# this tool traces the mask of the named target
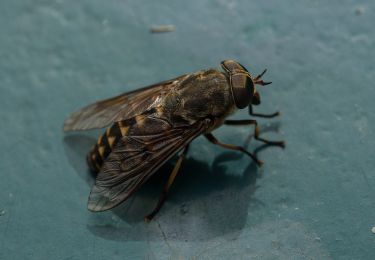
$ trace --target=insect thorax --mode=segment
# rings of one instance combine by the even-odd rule
[[[172,93],[170,98],[175,101],[169,102],[175,105],[173,114],[184,118],[189,121],[198,120],[205,118],[213,118],[226,116],[229,113],[233,112],[234,104],[231,94],[228,82],[224,74],[216,70],[208,70],[206,71],[201,71],[194,74],[186,80],[182,82],[176,92]]]

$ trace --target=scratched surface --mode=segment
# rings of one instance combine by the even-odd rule
[[[375,5],[371,0],[262,1],[195,0],[191,1],[51,0],[24,1],[2,0],[0,4],[0,117],[1,121],[0,198],[0,259],[144,259],[187,258],[332,259],[369,259],[375,255],[375,235],[370,231],[375,224],[375,159],[375,106],[375,32],[373,28]],[[167,174],[173,166],[173,161],[165,166],[157,177],[153,179],[130,200],[115,210],[100,214],[92,214],[85,209],[92,179],[85,164],[85,155],[99,132],[65,135],[61,130],[63,120],[70,112],[90,102],[185,73],[219,65],[220,61],[229,58],[237,59],[255,74],[267,67],[266,79],[275,83],[260,90],[263,103],[256,112],[282,111],[282,117],[270,121],[260,120],[265,137],[287,140],[287,149],[271,148],[260,150],[258,155],[266,164],[259,170],[245,157],[213,146],[201,138],[195,140],[164,208],[152,223],[146,225],[142,219],[155,203]],[[224,127],[216,131],[217,138],[229,143],[244,145],[251,151],[261,146],[257,141],[248,142],[251,129],[244,127]],[[151,34],[149,28],[158,25],[175,25],[175,31],[162,34]],[[246,111],[239,111],[234,118],[247,118]]]

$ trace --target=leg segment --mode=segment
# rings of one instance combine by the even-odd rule
[[[176,163],[172,172],[169,177],[167,182],[163,189],[158,202],[156,206],[150,214],[149,214],[144,218],[145,222],[147,222],[151,221],[154,216],[158,213],[165,201],[168,192],[179,170],[181,166],[181,164],[187,153],[189,145],[187,145],[182,152],[179,157]]]
[[[227,120],[223,123],[229,125],[255,125],[254,134],[254,138],[259,141],[263,142],[269,145],[273,145],[280,146],[284,148],[285,146],[285,142],[283,141],[270,141],[263,138],[259,137],[260,131],[258,124],[256,120],[251,120]]]
[[[231,145],[232,144],[226,144],[222,143],[216,139],[217,138],[210,133],[204,135],[210,142],[214,144],[222,147],[228,149],[242,152],[243,153],[244,153],[250,157],[256,162],[258,166],[260,166],[264,163],[263,162],[257,159],[255,155],[245,150],[243,147]]]
[[[249,105],[249,114],[256,117],[271,118],[275,117],[280,115],[280,112],[278,111],[272,114],[263,114],[253,113],[252,107],[253,106]]]

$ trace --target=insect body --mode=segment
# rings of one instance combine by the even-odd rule
[[[82,130],[105,127],[110,125],[87,156],[87,160],[91,170],[98,173],[88,201],[88,208],[93,211],[103,211],[113,208],[131,196],[150,176],[176,153],[181,152],[178,160],[164,188],[158,203],[153,211],[145,219],[151,220],[159,210],[188,150],[189,143],[202,133],[210,142],[228,149],[240,151],[251,157],[259,165],[263,164],[254,155],[241,147],[219,142],[210,132],[223,124],[234,125],[255,125],[254,135],[256,139],[267,144],[285,146],[283,141],[269,141],[259,137],[259,130],[256,120],[226,120],[227,116],[242,108],[249,107],[250,115],[262,117],[276,117],[279,113],[267,115],[252,113],[252,105],[260,105],[260,97],[254,85],[268,85],[261,78],[266,71],[254,78],[238,61],[226,60],[221,63],[222,71],[211,69],[185,75],[109,99],[92,104],[74,113],[65,122],[63,131]]]

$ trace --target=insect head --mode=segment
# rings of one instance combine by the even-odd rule
[[[265,85],[271,84],[271,82],[264,82],[261,78],[267,70],[265,69],[262,73],[255,77],[252,77],[245,67],[239,63],[233,60],[226,60],[221,62],[221,66],[226,74],[229,80],[231,88],[233,98],[237,107],[237,108],[241,109],[247,106],[252,105],[256,105],[260,104],[260,98],[259,94],[256,90],[255,86],[256,84],[264,86]]]

